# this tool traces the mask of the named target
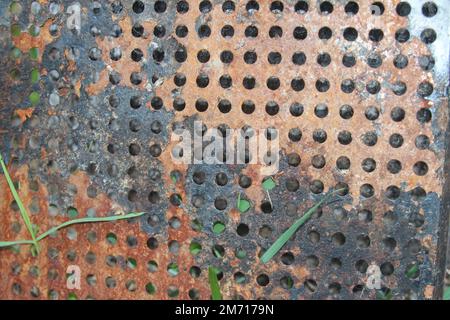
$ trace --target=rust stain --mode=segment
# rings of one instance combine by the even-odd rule
[[[26,120],[30,118],[34,110],[34,108],[28,108],[24,109],[16,109],[15,112],[19,117],[22,123],[26,121]]]

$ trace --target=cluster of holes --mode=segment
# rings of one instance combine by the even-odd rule
[[[326,68],[332,63],[331,54],[321,51],[314,59],[319,66]],[[426,81],[419,84],[416,93],[421,97],[429,97],[433,92],[433,85]],[[424,107],[416,112],[416,119],[422,124],[432,121],[432,112]],[[365,62],[370,68],[379,68],[384,61],[380,55],[373,53],[368,56]],[[427,2],[421,7],[424,17],[433,17],[439,10],[433,2]],[[375,131],[369,131],[359,139],[367,146],[374,146],[378,140]],[[354,138],[349,131],[337,132],[337,141],[344,146],[350,144]],[[400,160],[392,159],[386,165],[387,171],[395,175],[403,169]],[[327,117],[331,109],[325,104],[314,105],[314,115],[319,118]],[[376,121],[380,114],[379,108],[369,105],[364,112],[368,121]],[[428,71],[434,67],[434,59],[430,56],[421,56],[418,60],[422,69]],[[351,119],[355,109],[349,105],[343,105],[338,108],[341,119]],[[415,174],[421,176],[428,173],[428,164],[417,160],[412,169]],[[365,172],[373,172],[377,167],[377,162],[371,158],[365,158],[360,165]],[[359,32],[350,26],[343,29],[343,37],[348,41],[356,41]],[[259,85],[252,75],[242,78],[242,87],[250,91]],[[427,44],[434,42],[437,36],[433,29],[425,29],[421,35],[422,41]],[[408,57],[400,54],[394,57],[393,65],[402,70],[409,64]],[[328,1],[320,1],[319,12],[325,16],[334,12],[334,5]],[[344,246],[347,239],[342,232],[331,234],[331,243],[336,246]],[[267,63],[274,65],[282,63],[283,57],[280,52],[272,51],[267,56]],[[302,115],[305,107],[297,101],[288,106],[291,115],[297,117]],[[307,39],[308,31],[305,27],[295,27],[292,32],[294,39],[301,40]],[[382,42],[384,35],[381,29],[371,29],[368,34],[369,41]],[[314,155],[310,164],[317,169],[325,168],[327,160],[321,155]],[[320,77],[315,84],[317,92],[327,92],[330,88],[329,80]],[[336,160],[336,169],[348,171],[351,162],[349,158],[342,156]],[[278,90],[281,86],[281,80],[275,76],[267,79],[265,85],[269,90]],[[423,149],[429,148],[430,140],[426,135],[419,135],[415,141],[416,148]],[[128,145],[129,156],[137,156],[145,152],[140,144],[133,142]],[[395,9],[399,16],[407,16],[412,9],[407,2],[400,2]],[[357,86],[351,79],[345,79],[339,88],[345,93],[352,93]],[[289,81],[292,91],[302,91],[305,87],[305,81],[299,77]],[[393,121],[402,121],[406,113],[402,107],[394,107],[390,115]],[[404,139],[400,134],[392,134],[389,138],[389,144],[394,148],[402,147]],[[217,81],[223,89],[231,88],[234,82],[230,75],[224,74]],[[321,143],[327,141],[327,132],[318,128],[312,135],[314,142]],[[382,85],[374,79],[366,84],[367,93],[378,94]],[[372,241],[368,235],[359,235],[356,239],[358,248],[368,248]],[[401,43],[408,41],[410,37],[408,29],[398,29],[394,38]],[[197,54],[198,63],[209,63],[212,55],[205,49],[200,49]],[[347,68],[355,66],[357,58],[349,53],[343,55],[341,62]],[[397,95],[403,95],[407,89],[404,82],[391,83],[391,90]],[[250,114],[256,110],[255,102],[246,99],[241,106],[243,113]],[[187,50],[181,46],[175,53],[174,59],[181,64],[187,60]],[[221,63],[230,64],[235,57],[232,51],[222,51],[219,56]],[[350,15],[358,14],[359,6],[355,1],[349,1],[345,6],[345,12]],[[256,51],[247,51],[242,58],[246,64],[254,64],[258,58]],[[399,197],[400,189],[396,186],[389,186],[384,195],[391,200]],[[235,231],[241,238],[250,234],[249,224],[239,223]],[[207,88],[210,80],[207,74],[199,74],[196,79],[197,87]],[[303,14],[311,9],[306,1],[297,1],[294,7],[297,13]],[[396,268],[388,261],[380,265],[383,276],[392,275]],[[297,52],[291,58],[292,63],[299,65],[305,64],[307,57],[303,52]],[[303,136],[300,128],[292,128],[289,132],[290,141],[299,142]],[[174,261],[164,267],[170,276],[177,276],[181,269]],[[369,184],[364,184],[359,191],[364,198],[374,196],[374,188]],[[227,99],[221,99],[216,106],[223,113],[230,112],[232,105]],[[386,251],[393,251],[397,245],[395,238],[388,237],[382,240]],[[215,178],[216,186],[226,186],[230,178],[224,173],[218,173]],[[374,214],[366,209],[358,212],[358,220],[371,222]],[[281,107],[271,100],[265,107],[267,114],[276,115]],[[269,29],[269,38],[279,38],[283,36],[283,29],[277,25]],[[267,286],[271,280],[268,274],[258,274],[255,280],[259,286]],[[143,1],[134,1],[132,9],[135,14],[142,14],[147,6]],[[226,251],[222,245],[214,244],[210,250],[215,257],[223,257]],[[288,290],[294,286],[292,276],[284,276],[279,280],[282,287]],[[161,25],[156,25],[153,31],[155,37],[161,38],[171,34]],[[332,38],[332,29],[323,26],[318,33],[318,39],[328,39]],[[214,200],[216,210],[224,210],[228,207],[227,198],[219,197]],[[129,131],[138,132],[144,124],[137,118],[129,121]],[[321,262],[318,256],[310,255],[305,260],[309,268],[316,268]],[[166,1],[155,1],[152,9],[157,13],[164,13],[167,9]],[[286,189],[291,192],[298,190],[299,183],[294,177],[286,180]],[[145,54],[137,47],[131,53],[130,58],[135,62],[141,62]],[[135,96],[129,102],[131,108],[138,109],[144,105],[143,97]],[[325,185],[319,180],[315,180],[310,187],[312,193],[322,193]],[[204,14],[212,11],[212,2],[203,0],[199,5],[199,11]],[[295,257],[291,251],[281,255],[281,262],[286,265],[294,263]],[[285,9],[282,1],[272,1],[270,11],[277,14]],[[241,175],[238,180],[240,187],[249,188],[253,181],[249,176]],[[219,32],[225,38],[234,37],[234,28],[227,24]],[[113,48],[109,54],[112,61],[122,60],[122,48]],[[248,1],[245,8],[250,14],[260,10],[258,1]],[[258,37],[258,28],[252,25],[246,28],[244,36],[250,38]],[[165,106],[161,97],[153,97],[150,103],[153,109],[158,110]],[[211,29],[205,24],[196,30],[200,37],[211,37]],[[271,226],[263,225],[257,232],[261,237],[268,238],[272,233]],[[359,259],[355,264],[355,270],[365,274],[369,263]],[[373,2],[373,15],[383,15],[385,8],[381,2]],[[178,1],[176,7],[179,14],[187,13],[190,5],[185,1]],[[299,166],[300,156],[294,152],[288,155],[288,165]],[[162,151],[159,143],[149,146],[149,155],[159,157]],[[236,7],[233,1],[225,1],[222,6],[223,12],[228,13],[235,11]],[[199,98],[195,104],[197,111],[204,112],[208,107],[208,101]],[[185,75],[177,73],[173,80],[176,86],[184,86],[187,80]],[[393,224],[397,218],[393,212],[386,212],[383,217],[384,224]],[[221,234],[227,226],[221,221],[216,221],[212,227],[214,233]],[[308,278],[303,284],[311,292],[317,291],[317,281]],[[152,58],[157,62],[163,62],[166,53],[161,49],[153,52]],[[341,284],[334,282],[327,285],[331,295],[341,292]],[[175,98],[173,108],[178,111],[183,111],[186,105],[182,98]],[[98,48],[92,48],[89,52],[89,58],[94,61],[102,59]],[[146,244],[151,251],[159,247],[158,238],[150,237]],[[408,250],[416,254],[420,245],[416,239],[408,242]],[[196,254],[203,249],[201,243],[193,242],[189,246],[191,253]],[[188,32],[187,26],[176,26],[177,37],[186,37]],[[233,276],[237,284],[248,281],[244,273],[236,272]],[[203,184],[205,179],[204,173],[195,172],[193,178],[194,183]],[[141,37],[144,31],[141,25],[135,25],[132,30],[133,37]],[[138,86],[143,80],[139,73],[132,73],[130,82]],[[409,220],[417,227],[421,227],[424,221],[419,214]],[[106,287],[111,288],[117,287],[117,281],[110,276],[105,279]],[[177,252],[180,244],[174,239],[168,243],[170,252]],[[167,291],[168,297],[177,297],[179,292],[176,286],[170,286]],[[125,241],[131,249],[137,246],[137,239],[130,235]],[[150,260],[146,268],[151,272],[157,271],[159,267],[156,261]],[[154,294],[158,289],[150,281],[145,287],[147,294]],[[136,291],[136,280],[128,280],[125,285],[128,291]],[[117,264],[117,256],[107,256],[106,263],[111,268]],[[159,194],[152,190],[148,196],[150,202],[155,203],[159,201]],[[273,207],[265,201],[260,207],[264,213],[272,213]],[[134,269],[137,263],[133,257],[127,257],[126,262],[127,268]],[[180,194],[172,194],[169,201],[174,205],[180,205]],[[336,269],[342,265],[340,258],[331,258],[329,264]],[[199,267],[193,265],[188,272],[194,277],[198,277],[201,271]],[[413,196],[421,198],[427,192],[418,186],[413,192]],[[154,133],[161,133],[161,123],[157,121],[150,124]],[[308,237],[317,243],[321,236],[317,231],[310,231]],[[109,233],[106,240],[111,245],[117,244],[117,235]],[[89,251],[84,258],[91,264],[95,263],[96,255]],[[116,0],[111,7],[115,14],[120,13],[122,6]],[[129,190],[127,198],[132,202],[137,200],[137,191]],[[96,276],[91,274],[86,277],[87,284],[94,285],[97,281]],[[180,220],[174,216],[169,223],[171,228],[179,227]],[[188,296],[193,299],[198,298],[198,290],[191,289]],[[77,216],[76,208],[67,208],[68,216]],[[39,296],[39,289],[32,286],[30,293],[34,297]],[[344,209],[340,208],[333,213],[338,217],[345,216]],[[118,37],[123,33],[117,26],[111,31]],[[108,144],[108,152],[115,153],[118,147]],[[115,96],[110,97],[110,106],[118,105]],[[66,254],[69,260],[75,260],[73,251]],[[20,291],[20,284],[13,284],[13,290]],[[58,49],[54,48],[52,55],[59,55]],[[30,268],[30,274],[36,274],[37,270]],[[242,256],[242,252],[236,250],[236,256]],[[359,291],[359,286],[354,286],[354,292]],[[52,35],[57,35],[52,26]],[[130,168],[130,177],[134,171]]]

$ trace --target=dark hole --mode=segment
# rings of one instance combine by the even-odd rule
[[[273,13],[281,13],[283,11],[284,7],[283,3],[280,1],[273,1],[270,6],[270,11]]]
[[[250,90],[254,88],[256,84],[256,81],[254,77],[252,76],[245,76],[243,80],[243,84],[244,88],[248,89]]]
[[[199,88],[206,88],[209,84],[209,77],[205,74],[201,74],[197,76],[196,83]]]
[[[423,150],[428,149],[430,145],[430,139],[425,135],[418,135],[415,140],[415,144],[418,149]]]
[[[234,33],[234,28],[230,25],[224,25],[226,26],[222,27],[221,32],[222,37],[226,38],[230,38],[233,37]]]
[[[151,191],[148,196],[149,203],[150,202],[154,204],[158,202],[159,202],[160,198],[159,193],[156,191]]]
[[[356,63],[356,59],[352,54],[348,53],[345,53],[343,57],[342,62],[345,67],[353,67]]]
[[[319,118],[325,118],[328,114],[328,106],[325,104],[319,104],[315,107],[314,111],[315,115]]]
[[[333,5],[328,1],[323,1],[320,5],[320,12],[325,15],[330,14],[333,12]]]
[[[222,9],[224,13],[233,13],[231,12],[235,11],[235,5],[233,1],[228,0],[224,2],[222,6]]]
[[[375,53],[372,53],[368,55],[367,59],[367,63],[370,67],[374,68],[378,68],[382,63],[382,59],[380,55]]]
[[[393,251],[395,248],[397,243],[395,239],[391,237],[386,237],[388,238],[383,239],[383,245],[386,251]]]
[[[288,164],[291,166],[296,167],[300,164],[301,160],[300,156],[296,153],[289,153],[291,154],[287,155],[288,160]]]
[[[251,13],[250,14],[254,12],[259,10],[259,5],[257,1],[252,0],[248,2],[247,1],[246,8],[247,12]]]
[[[174,81],[175,85],[180,86],[184,86],[186,82],[186,78],[184,74],[179,73],[174,76]]]
[[[300,129],[298,128],[293,128],[289,130],[288,136],[291,141],[296,142],[300,141],[302,136],[302,133]]]
[[[342,107],[341,105],[339,112],[340,116],[344,119],[348,119],[352,118],[352,117],[354,113],[353,108],[349,105],[343,105]]]
[[[220,55],[220,58],[223,63],[231,63],[234,57],[232,52],[228,50],[224,50],[226,51],[222,51]]]
[[[399,3],[396,8],[396,11],[398,15],[403,17],[409,15],[411,11],[411,6],[408,4],[410,3],[404,2],[403,1]]]
[[[163,1],[158,0],[158,1],[155,2],[154,7],[155,12],[160,13],[161,13],[165,12],[167,8],[167,4]]]
[[[279,78],[273,76],[268,78],[266,84],[269,89],[273,90],[277,90],[280,86],[280,82]]]
[[[306,28],[304,27],[296,27],[293,32],[293,37],[298,40],[302,40],[306,39],[308,33]]]
[[[132,6],[133,12],[134,12],[138,14],[142,13],[144,11],[145,7],[144,3],[141,1],[135,1],[133,4],[133,8]]]
[[[246,188],[250,187],[252,183],[252,179],[249,177],[245,175],[241,175],[239,179],[239,184],[242,188]]]
[[[199,27],[197,31],[199,37],[202,38],[206,38],[210,36],[211,34],[211,30],[209,26],[204,24]]]
[[[258,35],[258,28],[255,26],[247,26],[244,33],[246,37],[252,38],[256,38]]]
[[[273,209],[271,203],[269,201],[265,201],[261,203],[261,209],[263,213],[272,213],[273,211]]]
[[[182,14],[188,12],[189,8],[189,5],[187,1],[183,0],[182,1],[178,1],[176,8],[177,8],[177,12]]]
[[[331,56],[327,53],[322,53],[317,56],[317,63],[323,67],[324,67],[328,66],[331,62]]]
[[[252,101],[248,100],[247,100],[242,103],[242,111],[246,114],[252,114],[255,110],[255,105]]]
[[[381,87],[380,83],[376,80],[372,80],[368,82],[366,86],[366,90],[371,94],[377,94],[381,89]]]
[[[165,54],[164,50],[161,48],[156,48],[153,52],[152,57],[153,55],[153,59],[157,62],[159,62],[163,61]],[[179,52],[176,52],[176,58],[178,53]]]
[[[319,180],[313,180],[310,185],[310,191],[315,194],[319,194],[323,192],[324,188],[324,184]]]
[[[377,119],[378,119],[380,113],[377,107],[373,106],[368,106],[365,111],[365,115],[368,120],[373,121]]]
[[[352,136],[350,132],[345,130],[338,133],[338,139],[339,143],[343,145],[347,145],[351,143],[352,141]]]
[[[395,39],[400,43],[404,43],[408,41],[410,37],[410,33],[407,29],[403,28],[401,28],[397,30],[395,34]]]
[[[345,235],[340,232],[338,232],[332,235],[332,241],[334,245],[341,246],[345,244],[346,240]]]
[[[174,99],[173,103],[173,107],[176,111],[180,111],[184,110],[186,105],[185,101],[181,98],[178,97]]]
[[[142,50],[137,48],[138,49],[134,49],[131,53],[131,57],[133,61],[137,62],[141,61],[143,57],[143,53]]]
[[[408,58],[405,56],[401,54],[400,54],[395,57],[393,62],[395,67],[399,69],[403,69],[407,67],[408,63]]]
[[[316,142],[320,143],[324,143],[326,141],[327,137],[327,133],[322,129],[315,129],[313,133],[313,140]]]
[[[155,36],[155,37],[162,38],[166,34],[166,30],[164,26],[162,25],[159,25],[155,26],[155,27],[153,32]]]
[[[276,102],[274,101],[269,101],[266,105],[266,110],[267,114],[273,116],[277,114],[280,109],[280,108]]]
[[[285,252],[281,257],[281,262],[286,265],[291,265],[294,261],[294,255],[290,252]]]
[[[291,87],[293,90],[298,92],[299,91],[303,90],[305,86],[305,81],[303,79],[299,78],[294,78],[291,82]]]
[[[418,95],[423,98],[426,97],[430,96],[433,92],[434,89],[432,84],[426,81],[419,83],[419,85],[417,91]]]
[[[163,100],[159,97],[156,96],[151,99],[151,105],[154,109],[158,110],[162,108],[163,106]]]
[[[353,80],[349,79],[344,79],[341,84],[341,88],[342,92],[346,93],[350,93],[354,91],[355,87]]]
[[[374,159],[370,158],[367,158],[363,160],[361,166],[362,164],[362,169],[366,172],[373,172],[376,168],[376,161]]]
[[[417,113],[416,116],[417,120],[421,123],[426,123],[431,121],[432,115],[431,111],[430,110],[425,108],[421,108]]]
[[[345,6],[345,12],[350,15],[355,15],[357,14],[359,10],[359,6],[356,2],[352,1],[349,1]]]
[[[243,237],[244,236],[248,235],[249,231],[249,227],[245,224],[242,223],[237,226],[237,233],[238,235]]]
[[[272,38],[281,38],[283,33],[282,28],[279,26],[272,26],[269,30],[269,37]]]
[[[432,17],[436,15],[438,10],[438,8],[434,2],[428,1],[430,2],[426,2],[422,7],[422,12],[424,16],[428,17]]]
[[[393,200],[398,199],[400,196],[400,189],[396,186],[389,186],[386,190],[385,195],[388,199]]]
[[[434,42],[436,40],[437,36],[436,32],[432,29],[430,28],[428,28],[422,31],[420,36],[422,41],[426,44],[430,44]]]
[[[204,99],[201,98],[197,100],[195,106],[197,111],[202,112],[206,111],[208,107],[208,102]]]
[[[225,99],[224,99],[219,102],[218,107],[221,113],[227,113],[231,111],[232,106],[230,101]]]
[[[277,64],[281,63],[282,57],[280,53],[278,52],[270,52],[268,55],[268,62],[271,64]]]
[[[309,6],[307,2],[308,1],[299,1],[295,4],[294,8],[295,12],[301,14],[307,13]]]
[[[344,29],[344,33],[343,34],[344,38],[348,41],[355,41],[357,39],[358,35],[358,33],[356,29],[352,27],[347,27],[349,28]]]
[[[374,189],[372,185],[368,184],[363,184],[360,188],[360,192],[361,196],[366,197],[364,198],[369,198],[373,196],[374,194]]]
[[[135,37],[141,37],[143,35],[144,31],[144,27],[142,25],[138,24],[134,24],[132,28],[132,35]]]
[[[297,52],[293,54],[292,58],[292,62],[296,65],[303,65],[306,61],[306,55],[302,52]]]
[[[419,64],[421,68],[425,71],[429,71],[430,70],[434,67],[435,63],[435,61],[433,57],[431,56],[420,56],[419,59]]]
[[[176,35],[181,38],[183,38],[187,36],[188,32],[188,28],[184,25],[180,25],[176,27]]]
[[[345,156],[340,156],[336,161],[336,167],[340,170],[348,170],[350,168],[351,162],[349,158]]]
[[[130,99],[130,105],[133,109],[137,109],[141,107],[142,103],[142,98],[139,96],[135,96]]]
[[[289,109],[292,116],[297,117],[302,115],[304,111],[304,108],[302,104],[298,103],[292,103]]]
[[[257,54],[253,51],[246,51],[244,55],[244,59],[245,63],[250,64],[254,64],[256,62],[257,58]]]
[[[331,38],[332,34],[332,30],[328,27],[323,27],[319,30],[318,34],[319,38],[323,40],[327,40]]]
[[[398,148],[402,146],[404,141],[402,135],[395,133],[390,136],[389,141],[390,145],[394,148]]]
[[[219,210],[223,210],[226,209],[227,205],[227,200],[224,198],[216,198],[214,202],[215,208]]]
[[[328,80],[324,78],[319,78],[316,82],[315,87],[316,85],[316,89],[320,92],[325,92],[329,90],[330,86],[330,84]]]
[[[384,35],[383,31],[380,29],[371,29],[369,32],[369,38],[370,40],[375,42],[379,42],[383,39]]]
[[[325,157],[321,155],[314,155],[311,160],[311,164],[312,164],[314,168],[320,169],[324,167],[326,163]]]
[[[373,146],[377,143],[378,139],[378,137],[375,131],[370,131],[366,133],[362,136],[362,139],[361,139],[364,144],[368,146]]]
[[[187,50],[183,47],[181,47],[177,49],[174,56],[176,61],[180,63],[186,61],[187,57]],[[157,48],[155,51],[158,50]]]
[[[231,87],[232,85],[232,80],[231,76],[227,75],[222,75],[219,79],[219,83],[222,88],[226,89]]]
[[[368,267],[368,263],[366,261],[362,260],[358,260],[355,264],[355,267],[357,271],[364,274],[365,273],[366,273]]]
[[[293,178],[288,178],[286,181],[286,187],[288,191],[293,192],[297,191],[299,187],[299,183],[297,179]]]
[[[426,163],[422,161],[419,161],[415,163],[413,167],[414,173],[419,176],[421,176],[426,175],[428,171],[428,167],[427,163]]]
[[[207,13],[211,11],[212,9],[212,5],[210,1],[208,0],[202,0],[199,5],[199,9],[201,13]]]

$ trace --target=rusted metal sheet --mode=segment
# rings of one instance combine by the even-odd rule
[[[210,299],[207,271],[209,266],[218,267],[221,288],[226,299],[311,299],[440,298],[444,279],[448,218],[448,140],[449,9],[445,1],[222,1],[139,1],[123,0],[93,1],[25,1],[0,2],[0,91],[0,149],[35,224],[43,231],[71,218],[147,211],[140,220],[71,226],[42,241],[43,253],[33,258],[28,247],[0,250],[0,298],[10,299]],[[194,121],[201,121],[208,128],[276,130],[280,148],[279,170],[272,176],[277,186],[267,194],[261,184],[267,173],[265,164],[179,164],[170,157],[177,145],[170,137],[178,127],[194,132]],[[295,237],[265,266],[258,257],[305,211],[329,190],[346,188],[297,232]],[[28,234],[5,180],[0,176],[0,240],[27,239]],[[81,289],[67,289],[66,269],[77,265],[81,271]],[[371,289],[367,282],[373,266],[381,271],[381,289]],[[251,210],[242,214],[235,206],[239,197],[250,200]],[[215,232],[217,223],[225,225],[224,232]]]

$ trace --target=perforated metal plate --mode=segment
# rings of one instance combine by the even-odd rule
[[[170,299],[210,299],[207,268],[218,267],[221,289],[226,299],[311,299],[440,298],[442,291],[448,223],[448,188],[444,188],[449,168],[445,159],[448,116],[449,1],[262,1],[198,1],[138,1],[124,0],[94,1],[80,0],[80,30],[67,23],[76,13],[75,1],[5,1],[0,1],[0,149],[34,222],[41,231],[74,217],[99,216],[135,211],[148,212],[141,220],[71,226],[42,241],[43,252],[35,259],[27,246],[0,250],[0,297],[10,299]],[[272,176],[277,186],[267,194],[262,187],[264,164],[175,164],[171,156],[174,144],[170,136],[176,127],[193,131],[194,120],[201,120],[206,128],[267,129],[267,137],[280,139],[280,170]],[[295,219],[332,189],[345,188],[332,202],[314,215],[267,265],[260,263],[259,257]],[[28,239],[28,235],[4,177],[0,176],[0,240]],[[65,272],[69,266],[81,267],[81,289],[67,289]],[[381,272],[381,290],[369,289],[367,267],[378,266]],[[249,199],[252,208],[243,214],[236,207],[237,198]]]

